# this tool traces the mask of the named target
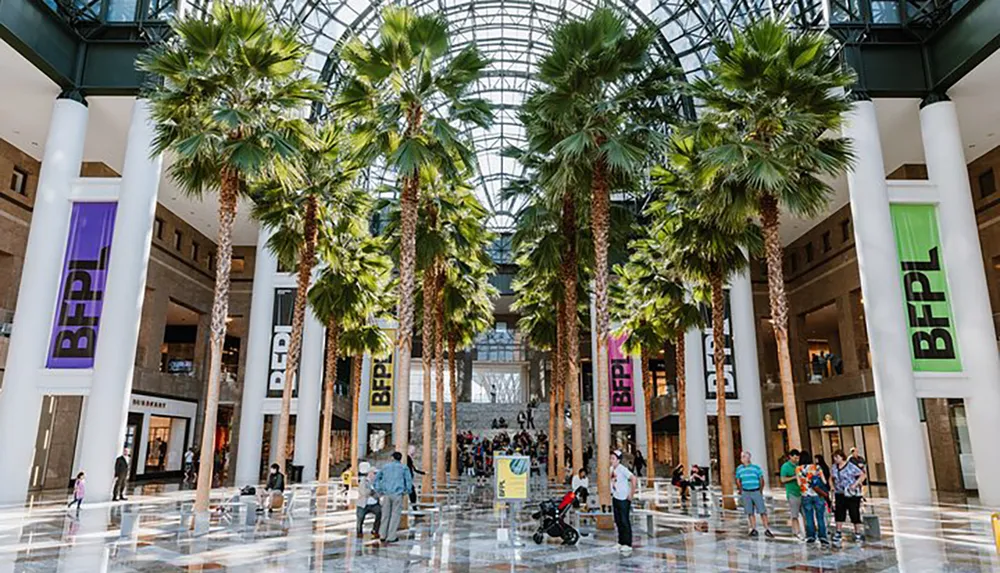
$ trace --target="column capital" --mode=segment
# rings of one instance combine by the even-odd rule
[[[88,105],[85,95],[79,88],[69,88],[61,91],[57,98],[58,99],[66,99],[75,101],[87,107]]]
[[[926,95],[920,104],[920,110],[927,106],[937,103],[951,101],[947,94],[942,91],[932,91]]]

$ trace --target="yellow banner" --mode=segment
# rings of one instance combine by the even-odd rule
[[[530,458],[526,456],[494,456],[494,462],[496,481],[496,500],[526,500],[528,496],[528,484],[530,472]]]
[[[392,399],[394,375],[394,349],[389,355],[382,359],[373,359],[371,364],[369,402],[369,412],[378,413],[391,413],[393,409],[393,403]],[[396,329],[387,329],[386,332],[395,347]]]

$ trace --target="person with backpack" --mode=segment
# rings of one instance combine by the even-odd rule
[[[811,543],[817,541],[817,535],[821,544],[825,547],[829,546],[826,525],[826,509],[829,497],[829,487],[827,479],[822,469],[815,463],[809,451],[801,451],[799,455],[799,465],[797,469],[797,478],[802,494],[802,509],[806,532],[806,542]]]
[[[842,538],[842,528],[849,512],[854,532],[854,540],[859,543],[864,541],[862,530],[860,511],[862,496],[862,489],[866,476],[865,471],[850,461],[842,450],[837,450],[833,455],[834,465],[831,470],[835,500],[834,511],[836,531],[833,535],[833,540],[838,543]]]

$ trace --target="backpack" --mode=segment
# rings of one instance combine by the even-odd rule
[[[809,487],[814,491],[822,498],[828,502],[830,499],[830,493],[829,485],[821,479],[820,475],[814,475],[809,482]]]
[[[248,485],[241,488],[240,493],[241,496],[251,496],[256,495],[256,487]]]

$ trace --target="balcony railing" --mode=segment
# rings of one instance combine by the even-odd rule
[[[101,24],[159,22],[166,22],[175,13],[175,0],[43,0],[43,2],[61,18],[74,26],[82,24]],[[191,2],[192,5],[200,5],[196,2]]]

